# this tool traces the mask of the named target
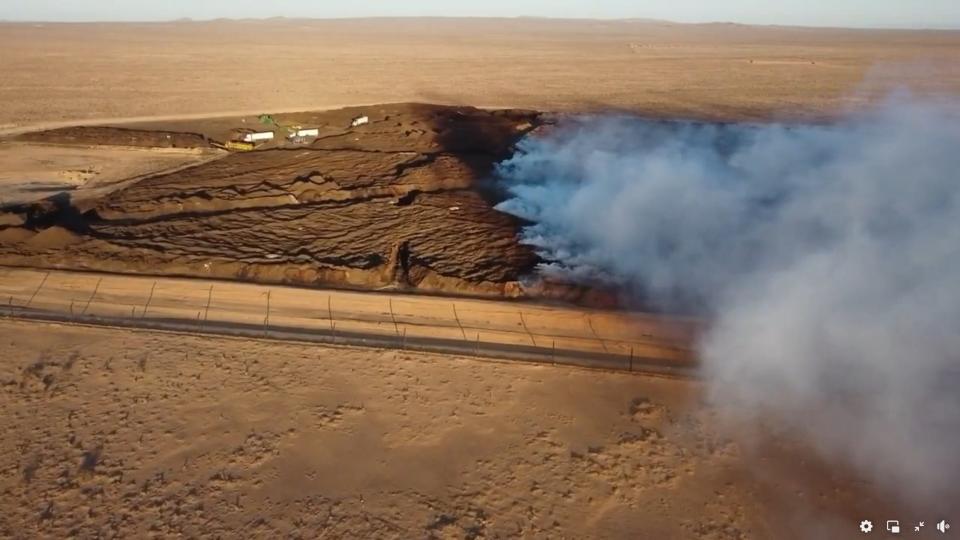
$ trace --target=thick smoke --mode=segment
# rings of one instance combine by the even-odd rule
[[[699,347],[714,399],[776,422],[814,444],[827,457],[852,464],[876,481],[921,496],[940,497],[960,485],[960,159],[959,103],[946,101],[920,103],[899,99],[831,125],[713,125],[653,122],[634,118],[581,118],[561,124],[552,134],[525,139],[515,157],[501,165],[499,173],[511,197],[499,208],[532,221],[523,236],[551,261],[542,270],[579,278],[615,281],[656,309],[696,311],[705,315],[711,324]]]

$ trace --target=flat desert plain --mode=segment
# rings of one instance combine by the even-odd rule
[[[819,117],[856,106],[905,82],[916,92],[960,91],[960,69],[954,59],[960,42],[960,31],[878,31],[744,26],[729,24],[686,25],[647,21],[568,21],[529,19],[379,19],[320,21],[282,19],[269,21],[229,21],[138,24],[0,24],[0,104],[0,129],[12,130],[35,124],[133,117],[179,117],[216,113],[297,111],[357,105],[411,101],[446,104],[564,110],[623,108],[655,115],[729,119],[779,117]]]
[[[719,412],[701,404],[699,383],[560,367],[491,362],[446,356],[5,321],[0,322],[0,429],[5,435],[0,441],[0,536],[18,538],[473,538],[696,538],[713,539],[846,537],[864,515],[880,515],[885,507],[864,486],[816,461],[787,437],[752,438],[721,425]]]

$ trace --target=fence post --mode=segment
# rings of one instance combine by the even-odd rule
[[[85,306],[81,313],[81,316],[85,315],[97,293],[102,282],[104,278],[99,278],[91,295],[88,299]]]
[[[456,308],[455,303],[452,303],[453,311],[455,317],[455,321],[456,321],[461,331],[464,342],[468,339],[466,335],[465,330],[459,318]]]
[[[600,342],[603,349],[605,353],[609,352],[605,343],[603,339],[599,336],[594,327],[592,323],[592,318],[590,314],[587,314],[586,316],[589,328],[590,328],[591,332],[595,338]]]
[[[634,351],[633,347],[632,346],[630,349],[629,369],[632,373],[633,369]]]
[[[208,315],[210,307],[212,300],[212,294],[214,286],[211,284],[208,294],[208,299],[205,308],[203,318],[204,323],[206,323],[208,319]]]
[[[145,318],[153,298],[155,289],[157,285],[157,281],[155,280],[152,285],[149,295],[142,312],[141,319]]]
[[[389,303],[389,307],[392,321],[395,327],[395,332],[396,332],[398,339],[400,336],[400,332],[398,324],[396,319],[395,316],[392,305],[392,298],[388,298]]]
[[[552,344],[551,359],[553,364],[556,365],[556,341],[554,340],[553,339]]]
[[[522,325],[524,329],[531,339],[532,343],[533,343],[534,347],[537,347],[537,344],[533,334],[530,331],[525,321],[522,310],[520,312],[520,317]]]
[[[28,301],[25,307],[29,307],[44,285],[49,277],[50,273],[51,272],[47,271],[41,281],[41,282]]]
[[[479,357],[479,344],[480,342],[479,337],[480,339],[479,332],[476,334],[475,351],[475,355]]]
[[[329,321],[331,328],[331,332],[335,332],[335,327],[332,309],[332,303],[331,296],[328,295],[328,311]]]

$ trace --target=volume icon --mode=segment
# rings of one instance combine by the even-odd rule
[[[950,529],[950,525],[946,520],[942,520],[935,525],[935,526],[937,530],[941,533],[945,533]]]

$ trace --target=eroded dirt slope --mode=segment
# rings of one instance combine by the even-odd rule
[[[121,272],[207,276],[258,281],[371,288],[390,287],[499,296],[520,294],[518,281],[537,261],[530,248],[517,244],[516,235],[520,222],[493,209],[494,198],[484,183],[494,163],[506,157],[517,140],[539,124],[539,114],[526,111],[497,111],[407,104],[277,116],[279,125],[317,126],[321,136],[309,145],[294,145],[281,138],[254,152],[229,154],[224,158],[172,173],[148,177],[93,200],[76,200],[65,193],[35,205],[7,207],[0,232],[0,264],[91,269]],[[158,145],[170,134],[198,133],[194,137],[223,141],[228,125],[250,125],[251,119],[219,119],[206,126],[192,122],[140,125],[133,129],[71,129],[30,136],[54,143],[153,144],[146,134],[131,142],[130,134],[158,133]],[[359,115],[368,116],[371,123],[351,129],[350,120]]]

